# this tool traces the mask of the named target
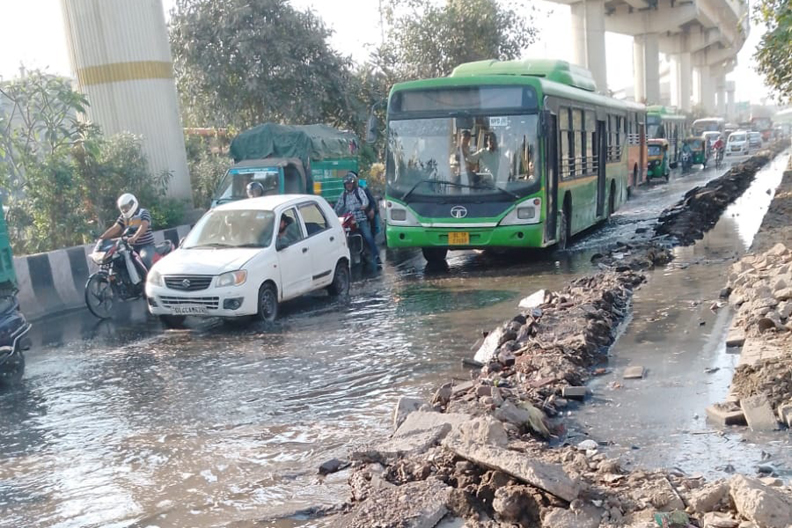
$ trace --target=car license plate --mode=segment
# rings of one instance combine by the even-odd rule
[[[470,241],[470,237],[468,232],[451,232],[448,234],[449,240],[449,245],[467,245]]]
[[[185,305],[183,306],[176,306],[172,308],[174,314],[179,315],[206,315],[208,312],[206,306],[194,305]]]

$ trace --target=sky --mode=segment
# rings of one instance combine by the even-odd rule
[[[71,75],[61,14],[61,0],[0,0],[2,16],[0,20],[0,77],[8,79],[18,75],[20,63],[29,68],[40,68],[56,74]],[[378,2],[374,0],[343,0],[344,9],[339,8],[340,0],[290,0],[295,7],[313,9],[335,32],[330,42],[336,49],[359,62],[366,61],[372,46],[379,43],[381,36],[379,21]],[[572,60],[572,40],[569,24],[569,7],[540,0],[536,0],[536,25],[540,28],[539,39],[525,51],[525,58],[551,57]],[[761,36],[760,28],[753,27],[748,40],[738,55],[738,67],[726,78],[736,81],[736,100],[758,103],[769,93],[762,79],[754,70],[752,56]],[[607,33],[606,37],[607,69],[609,87],[615,91],[632,84],[632,37]],[[176,0],[162,0],[166,14],[172,7]]]

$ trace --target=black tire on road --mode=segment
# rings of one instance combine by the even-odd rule
[[[115,298],[115,292],[114,292],[108,276],[105,272],[98,272],[90,276],[86,284],[84,296],[86,304],[92,314],[101,319],[107,319],[112,318],[114,314]]]
[[[186,316],[176,315],[159,315],[159,320],[166,328],[171,329],[183,329]]]
[[[331,285],[327,288],[330,295],[334,297],[345,297],[349,295],[350,279],[350,272],[349,267],[346,262],[342,261],[337,264]]]
[[[272,322],[276,320],[278,316],[279,308],[277,289],[272,283],[268,282],[262,285],[259,291],[258,302],[258,317],[263,321],[268,322]]]
[[[448,252],[448,248],[422,248],[422,252],[424,257],[427,262],[431,263],[443,261],[445,260]]]

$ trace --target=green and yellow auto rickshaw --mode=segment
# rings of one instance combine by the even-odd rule
[[[688,169],[694,165],[701,165],[705,170],[707,163],[707,149],[706,140],[700,137],[689,137],[683,140],[682,151],[682,157],[681,157],[683,169]]]
[[[647,144],[648,164],[647,177],[648,181],[654,178],[663,178],[667,181],[669,180],[670,172],[668,157],[669,142],[665,139],[648,139]]]

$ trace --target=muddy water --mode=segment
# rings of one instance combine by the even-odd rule
[[[781,476],[792,477],[792,436],[788,431],[766,435],[755,435],[742,428],[727,429],[725,433],[707,421],[705,410],[708,405],[725,399],[739,355],[728,352],[724,344],[732,314],[728,308],[712,309],[725,285],[729,267],[735,257],[742,255],[750,245],[781,178],[787,156],[782,156],[759,173],[752,187],[726,211],[717,226],[693,247],[676,249],[676,260],[665,269],[655,271],[635,297],[632,319],[611,351],[613,374],[596,379],[592,386],[596,398],[593,404],[585,406],[580,414],[581,430],[596,440],[615,443],[608,450],[642,466],[659,467],[677,467],[687,472],[720,478],[734,469],[752,475],[759,466],[770,466]],[[623,369],[631,365],[643,365],[649,372],[644,380],[622,380]]]
[[[390,432],[389,416],[399,395],[425,395],[447,376],[467,377],[459,359],[473,355],[470,347],[478,335],[512,313],[518,298],[539,288],[558,288],[575,275],[590,272],[589,256],[602,245],[633,232],[695,184],[701,184],[716,174],[711,171],[693,173],[642,191],[606,226],[579,238],[575,252],[533,252],[493,255],[468,252],[453,255],[446,270],[427,270],[422,259],[414,253],[390,253],[382,276],[357,281],[349,304],[333,304],[325,298],[310,298],[285,305],[283,320],[275,327],[231,328],[217,324],[199,326],[187,332],[163,332],[138,309],[121,325],[97,325],[86,313],[38,324],[35,349],[28,354],[28,367],[22,385],[0,394],[0,526],[84,527],[91,526],[292,526],[313,523],[297,517],[274,521],[302,509],[341,502],[348,493],[343,473],[323,481],[315,475],[319,464],[364,443],[382,441]]]

